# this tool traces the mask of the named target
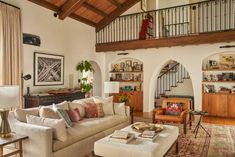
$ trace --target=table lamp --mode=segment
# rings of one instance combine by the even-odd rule
[[[107,94],[107,93],[110,94],[119,93],[119,82],[110,82],[106,81],[108,82],[104,82],[104,93]]]
[[[0,115],[1,119],[0,132],[0,137],[6,138],[11,136],[11,131],[8,120],[9,108],[18,106],[19,104],[19,86],[0,86]]]

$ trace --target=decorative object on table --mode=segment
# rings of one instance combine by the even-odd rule
[[[233,73],[222,73],[223,79],[223,81],[232,81],[233,79]]]
[[[205,84],[203,87],[204,90],[202,90],[206,93],[215,93],[216,91],[215,92],[215,87],[216,86],[212,85]]]
[[[158,135],[159,134],[154,131],[144,130],[146,131],[142,131],[144,132],[140,134],[139,137],[145,140],[151,141],[154,142],[158,136]]]
[[[109,138],[109,141],[122,143],[126,144],[133,140],[135,137],[135,135],[126,131],[116,130],[115,131]]]
[[[50,54],[35,52],[34,53],[34,85],[37,86],[41,86],[48,85],[46,86],[55,85],[63,85],[64,83],[64,56],[60,55]]]
[[[0,112],[1,120],[0,133],[0,137],[6,138],[4,137],[10,137],[11,135],[11,131],[10,126],[8,120],[9,109],[13,107],[15,107],[19,105],[19,86],[0,86],[0,105],[1,109]]]
[[[119,93],[119,82],[110,82],[106,81],[105,83],[104,81],[104,93],[109,94]]]
[[[164,128],[164,126],[160,124],[156,124],[145,122],[136,122],[138,123],[134,123],[131,127],[132,129],[138,132],[141,132],[142,133],[147,130],[150,131],[155,131],[157,134],[157,132],[161,132]]]
[[[80,87],[82,92],[86,93],[88,97],[89,97],[91,93],[90,93],[93,87],[92,84],[92,82],[88,81],[88,77],[82,77],[80,80],[80,82],[79,87]],[[85,72],[95,72],[92,65],[89,61],[85,60],[83,60],[77,64],[76,69],[78,71],[83,74]]]
[[[221,86],[218,92],[219,93],[231,93],[231,89],[227,88],[228,87],[223,87]]]
[[[220,57],[220,64],[223,65],[228,66],[228,68],[232,65],[234,65],[235,63],[234,64],[235,59],[235,55],[231,54],[221,54]]]

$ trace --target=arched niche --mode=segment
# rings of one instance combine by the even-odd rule
[[[154,71],[153,76],[151,80],[150,85],[152,89],[150,87],[150,93],[151,97],[149,97],[152,106],[149,106],[150,109],[153,108],[157,97],[160,93],[164,91],[159,90],[161,85],[161,89],[163,88],[162,85],[170,84],[171,85],[167,85],[168,89],[165,90],[171,90],[169,91],[165,91],[165,95],[168,96],[175,97],[173,96],[184,97],[192,97],[194,96],[192,80],[191,79],[190,74],[187,70],[184,65],[175,60],[169,60],[162,62],[161,66],[156,67],[156,70]],[[159,98],[158,106],[160,106],[161,105],[161,101]],[[163,77],[160,82],[159,80],[159,76]],[[175,83],[172,85],[169,83]],[[168,72],[169,69],[173,69],[169,71]],[[173,86],[178,86],[176,87]]]

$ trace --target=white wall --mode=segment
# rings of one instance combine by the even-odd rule
[[[194,95],[195,99],[195,109],[201,109],[202,95],[201,87],[202,75],[202,62],[204,58],[213,54],[226,51],[228,49],[221,49],[218,47],[227,43],[219,43],[217,44],[208,44],[196,46],[197,45],[190,46],[165,48],[151,49],[146,49],[132,50],[124,51],[130,54],[127,56],[118,56],[117,53],[119,52],[110,52],[106,54],[106,77],[108,80],[108,65],[115,60],[120,59],[126,57],[130,57],[138,59],[143,62],[144,72],[144,81],[143,85],[144,89],[144,111],[147,112],[152,110],[154,106],[154,97],[157,77],[161,69],[166,62],[170,60],[174,60],[182,64],[187,70],[192,80],[193,90]],[[235,51],[235,47],[228,50],[231,51]],[[235,42],[233,42],[229,44],[235,44]]]
[[[65,56],[65,65],[64,69],[65,75],[64,74],[65,84],[61,86],[33,86],[33,79],[28,81],[24,81],[24,91],[27,85],[31,88],[31,92],[36,93],[58,88],[69,87],[69,75],[74,73],[74,85],[78,84],[77,83],[78,73],[75,69],[77,63],[82,60],[92,60],[96,61],[103,70],[104,54],[95,54],[95,30],[94,28],[74,20],[70,18],[67,18],[63,21],[58,19],[53,16],[53,11],[42,7],[26,0],[2,0],[4,1],[20,7],[22,12],[22,22],[23,32],[33,34],[40,36],[41,40],[41,45],[40,47],[28,45],[23,44],[23,52],[24,54],[23,59],[24,66],[23,73],[26,74],[30,73],[33,77],[33,57],[34,51],[45,52],[47,53],[60,54]]]
[[[178,86],[177,87],[173,87],[172,86],[171,91],[167,91],[166,94],[167,95],[182,95],[186,96],[185,95],[189,96],[193,96],[193,94],[194,96],[192,83],[191,79],[184,79],[184,82],[182,83],[178,83]]]

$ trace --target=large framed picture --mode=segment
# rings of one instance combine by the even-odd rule
[[[34,86],[46,86],[59,85],[63,85],[64,83],[64,56],[61,55],[49,54],[37,52],[34,52]]]

